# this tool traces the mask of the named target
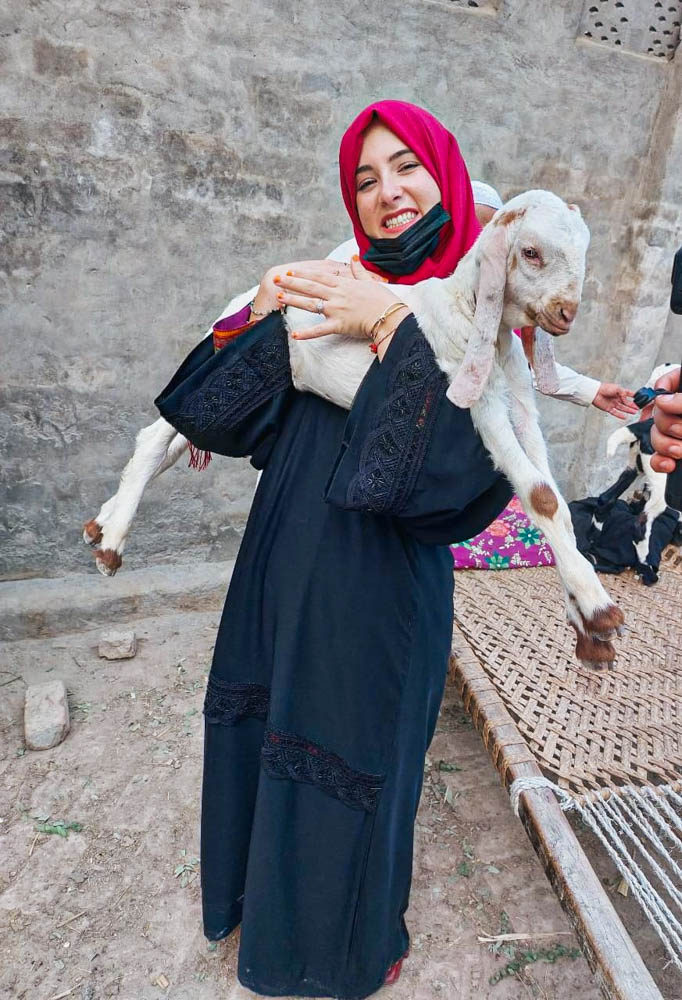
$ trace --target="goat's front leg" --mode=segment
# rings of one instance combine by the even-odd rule
[[[619,632],[624,620],[622,612],[614,605],[589,562],[577,550],[572,530],[568,530],[560,511],[560,503],[565,503],[547,471],[538,469],[525,452],[514,431],[502,393],[490,392],[472,408],[472,418],[496,466],[507,475],[529,516],[544,534],[554,553],[557,569],[565,590],[567,616],[577,635],[576,652],[578,659],[586,665],[599,668],[612,665],[615,659],[615,650],[610,641]]]
[[[649,497],[640,516],[640,523],[641,537],[634,545],[638,561],[636,571],[645,585],[650,585],[656,582],[658,578],[657,570],[652,566],[650,554],[651,533],[656,518],[666,510],[665,490],[667,478],[664,474],[655,472],[651,467],[651,456],[640,451],[640,458],[645,479],[649,489]]]
[[[104,504],[99,514],[84,526],[84,537],[89,536],[92,544],[100,544],[95,550],[96,567],[103,575],[112,576],[121,565],[125,542],[145,488],[151,480],[173,465],[188,446],[186,439],[160,417],[156,422],[142,429],[137,435],[135,451],[123,470],[117,493]]]

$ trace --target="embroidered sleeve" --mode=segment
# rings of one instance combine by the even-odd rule
[[[237,420],[245,418],[275,392],[286,387],[290,380],[289,358],[285,331],[283,326],[277,335],[255,344],[232,363],[217,367],[198,388],[189,394],[170,422],[184,427],[183,433],[189,438],[221,427],[228,428]]]
[[[358,390],[346,423],[342,443],[324,492],[326,501],[341,509],[371,512],[400,519],[401,527],[424,543],[441,545],[469,538],[483,530],[497,515],[511,496],[509,485],[493,464],[473,424],[469,410],[457,408],[446,398],[447,378],[413,315],[402,321],[381,363],[374,362]]]
[[[354,769],[340,757],[318,744],[293,734],[267,728],[261,758],[264,769],[271,777],[296,781],[314,785],[326,793],[337,798],[352,808],[373,812],[376,808],[385,777]]]
[[[400,514],[419,474],[438,408],[447,388],[446,375],[436,366],[432,350],[425,339],[420,337],[414,341],[393,372],[387,391],[386,402],[378,412],[361,454],[358,470],[348,484],[347,501],[349,508],[363,508],[377,512]]]

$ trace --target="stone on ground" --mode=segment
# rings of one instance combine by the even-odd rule
[[[100,636],[98,651],[100,656],[111,660],[131,658],[135,656],[137,649],[137,643],[136,632],[129,630],[111,630],[104,633]]]
[[[69,732],[70,726],[69,713],[66,688],[62,680],[55,680],[45,683],[29,685],[26,690],[24,712],[24,735],[27,748],[34,750],[47,750],[61,743]]]

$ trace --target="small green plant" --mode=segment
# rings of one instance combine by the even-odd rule
[[[174,877],[179,878],[181,887],[184,888],[193,882],[196,878],[199,872],[199,858],[195,857],[186,858],[186,850],[183,849],[180,853],[183,858],[183,862],[177,865],[174,870]]]
[[[50,822],[49,817],[42,821],[36,822],[34,828],[39,833],[52,834],[67,838],[70,831],[77,832],[82,831],[83,827],[81,823],[70,821],[63,821],[61,820]]]
[[[552,964],[562,957],[574,959],[580,957],[581,953],[579,947],[568,948],[560,943],[546,948],[532,949],[513,948],[514,958],[489,979],[490,984],[494,985],[507,977],[518,974],[530,964],[540,961],[544,961]]]
[[[439,760],[438,765],[438,770],[442,772],[455,772],[464,770],[459,765],[452,763],[447,762],[443,760]]]

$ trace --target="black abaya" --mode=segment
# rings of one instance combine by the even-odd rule
[[[408,949],[404,915],[409,899],[414,821],[420,794],[425,753],[433,734],[444,685],[452,628],[452,558],[446,543],[470,538],[488,525],[512,496],[507,481],[495,472],[466,412],[445,399],[446,381],[413,317],[403,320],[381,364],[375,360],[349,412],[291,386],[286,333],[280,316],[272,315],[214,354],[209,341],[195,349],[157,402],[162,415],[196,445],[233,456],[250,455],[255,466],[263,469],[225,603],[206,695],[201,861],[204,926],[209,939],[222,938],[241,922],[239,977],[244,986],[264,995],[366,997],[382,985],[387,969]]]

